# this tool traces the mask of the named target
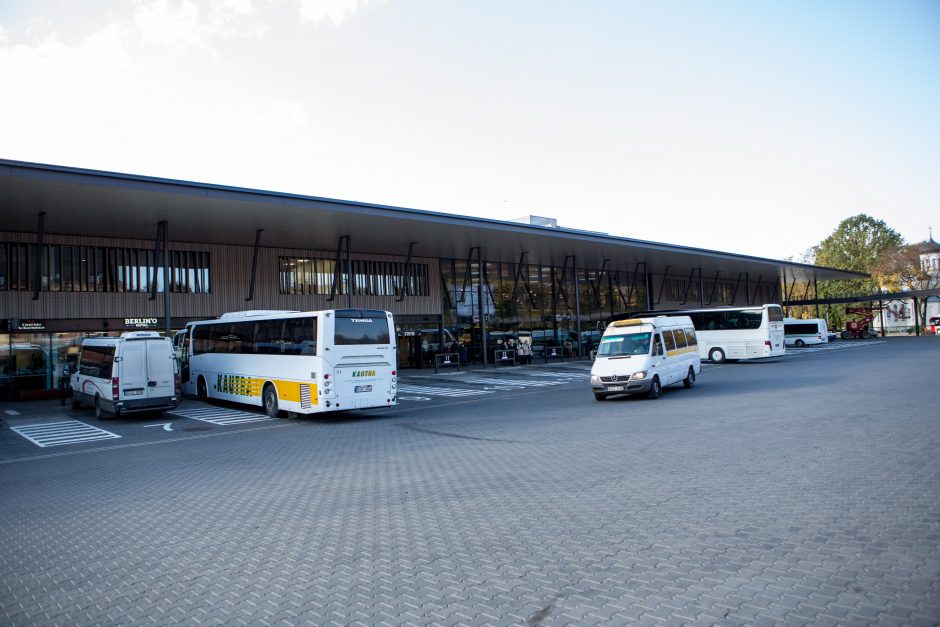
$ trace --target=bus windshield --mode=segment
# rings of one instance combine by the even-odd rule
[[[598,352],[598,356],[604,356],[608,357],[626,355],[647,355],[650,351],[651,332],[645,332],[643,333],[634,333],[619,335],[607,336],[602,338]]]

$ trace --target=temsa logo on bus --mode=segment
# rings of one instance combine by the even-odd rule
[[[352,322],[359,323],[371,323],[374,321],[371,319],[358,319],[352,318],[350,319]]]
[[[353,371],[352,376],[355,377],[372,377],[376,376],[376,370],[361,370],[359,371]]]

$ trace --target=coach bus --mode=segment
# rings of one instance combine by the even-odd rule
[[[393,406],[397,404],[396,352],[393,315],[385,310],[339,309],[307,312],[249,311],[224,314],[218,319],[188,323],[180,339],[183,391],[204,400],[218,399],[260,406],[272,418],[284,411],[302,414]]]
[[[702,359],[708,359],[714,363],[721,363],[727,360],[766,358],[785,355],[783,311],[776,303],[743,307],[726,307],[706,309],[651,311],[619,314],[609,319],[607,323],[620,319],[662,316],[690,316],[698,336],[699,353]]]

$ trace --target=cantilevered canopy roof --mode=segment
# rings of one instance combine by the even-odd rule
[[[158,221],[168,220],[170,240],[186,242],[253,245],[256,230],[264,229],[262,245],[306,249],[335,250],[340,236],[350,235],[352,253],[361,252],[406,255],[410,242],[415,242],[414,255],[425,257],[467,258],[470,248],[481,247],[486,260],[516,261],[524,251],[531,262],[562,264],[567,256],[576,256],[578,266],[600,268],[606,258],[609,268],[630,269],[645,261],[649,272],[689,276],[697,268],[706,277],[719,275],[730,279],[746,272],[754,280],[786,276],[788,280],[804,281],[861,278],[865,274],[829,268],[560,228],[552,228],[357,202],[14,161],[0,160],[0,229],[35,233],[38,213],[45,211],[45,232],[93,236],[154,239]]]

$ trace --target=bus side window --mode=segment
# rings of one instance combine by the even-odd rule
[[[663,330],[662,335],[665,341],[665,347],[667,351],[673,351],[677,348],[675,340],[673,334],[671,330]]]
[[[655,337],[654,345],[653,350],[653,356],[660,356],[664,354],[663,346],[663,342],[661,334],[657,333]]]

